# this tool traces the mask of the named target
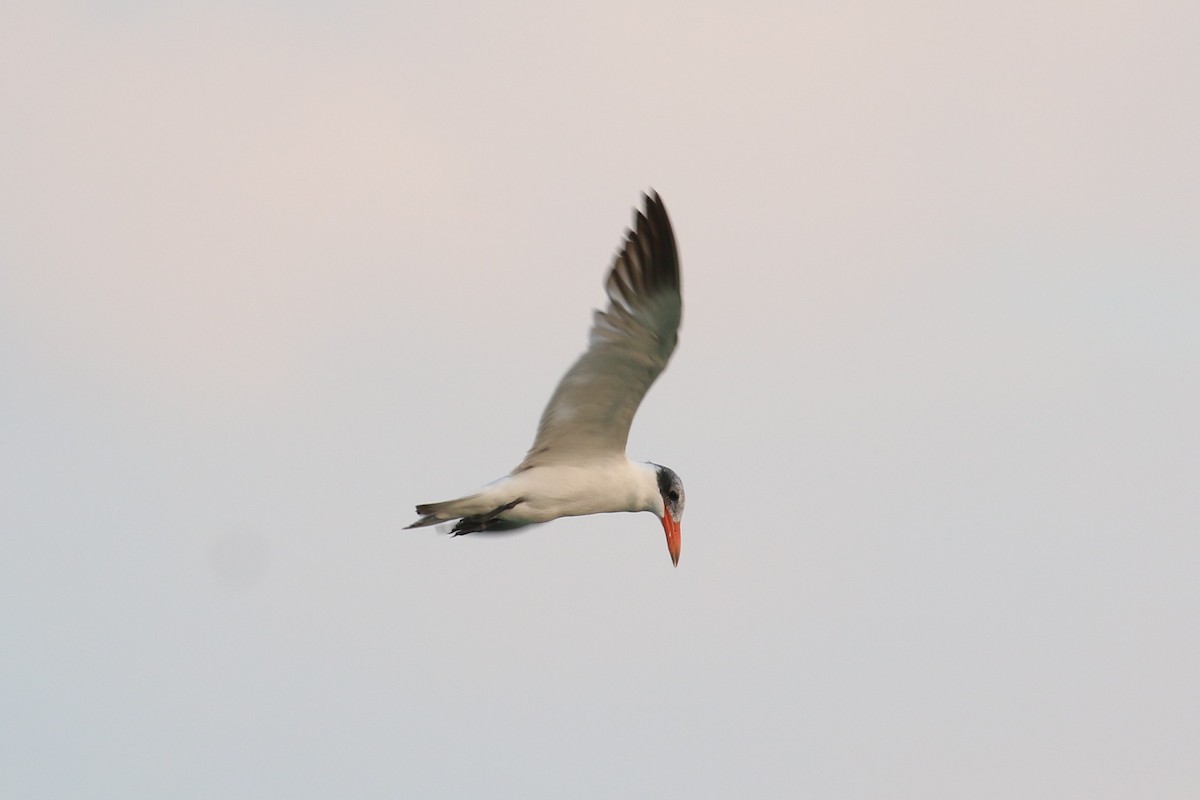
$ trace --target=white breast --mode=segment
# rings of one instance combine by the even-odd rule
[[[561,464],[532,467],[496,482],[484,490],[485,496],[494,500],[497,507],[523,497],[522,503],[502,515],[504,519],[519,523],[540,523],[561,517],[613,512],[661,511],[662,501],[658,491],[656,475],[653,466],[632,462],[623,457],[576,464]]]

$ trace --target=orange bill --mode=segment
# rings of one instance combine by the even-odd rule
[[[666,535],[667,545],[673,563],[676,567],[679,561],[681,545],[681,524],[674,519],[669,509],[664,509],[662,520],[663,527]]]

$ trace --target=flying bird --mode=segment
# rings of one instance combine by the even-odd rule
[[[670,220],[658,194],[643,195],[644,213],[638,211],[606,277],[607,309],[594,312],[588,347],[561,379],[541,417],[535,439],[524,459],[510,474],[487,485],[474,494],[447,501],[415,506],[420,517],[408,529],[454,521],[451,535],[510,529],[564,517],[614,512],[652,512],[660,518],[673,564],[678,565],[685,498],[683,484],[673,470],[655,463],[630,461],[625,452],[632,420],[646,392],[665,368],[676,344],[682,309],[678,255]]]

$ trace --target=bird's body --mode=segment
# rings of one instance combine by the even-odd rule
[[[569,464],[558,464],[533,467],[501,478],[485,486],[475,494],[440,506],[437,516],[454,515],[449,518],[485,515],[496,509],[511,505],[509,509],[498,513],[494,519],[510,527],[547,522],[562,517],[614,512],[652,511],[661,513],[663,504],[654,467],[634,462],[622,456]]]
[[[647,390],[665,367],[676,344],[681,308],[678,256],[669,220],[657,194],[645,198],[646,214],[639,214],[609,273],[606,286],[611,303],[605,311],[596,311],[588,348],[560,381],[542,416],[535,441],[524,460],[511,473],[468,496],[445,502],[417,506],[418,519],[410,528],[457,520],[451,531],[454,535],[519,527],[563,517],[615,512],[654,512],[662,521],[673,563],[678,563],[680,541],[679,524],[684,504],[683,486],[674,472],[660,465],[630,461],[624,452],[634,414]]]

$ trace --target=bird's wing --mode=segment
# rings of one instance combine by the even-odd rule
[[[515,472],[542,464],[578,460],[612,454],[623,455],[633,417],[648,389],[664,369],[676,345],[681,309],[679,261],[670,221],[660,198],[653,192],[644,199],[645,213],[636,212],[633,231],[628,231],[607,278],[608,309],[595,311],[587,348],[560,381],[542,415],[534,444]]]

